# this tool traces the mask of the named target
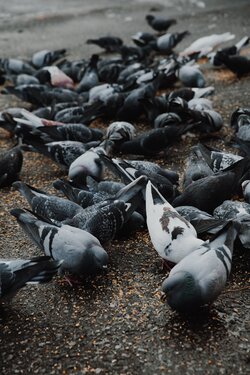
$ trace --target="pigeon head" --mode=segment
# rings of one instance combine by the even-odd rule
[[[192,310],[202,305],[201,291],[195,280],[191,274],[183,271],[179,271],[171,275],[164,281],[162,285],[162,289],[166,296],[165,298],[172,309],[181,312],[187,312]]]
[[[51,79],[51,75],[49,71],[45,69],[40,69],[36,74],[35,76],[39,81],[41,84],[50,83]]]
[[[152,15],[146,15],[145,19],[149,22],[153,21],[155,17]]]
[[[95,179],[100,180],[102,176],[103,168],[103,166],[98,154],[94,149],[90,149],[82,155],[75,160],[70,166],[68,175],[69,179],[73,180],[74,181],[78,181],[82,180],[85,181],[86,177],[86,176],[90,176],[94,178]]]
[[[131,140],[135,135],[135,129],[133,125],[127,122],[119,121],[121,122],[114,122],[110,124],[107,130],[107,132],[106,137],[111,140],[116,141],[122,141]]]
[[[90,251],[86,265],[90,274],[94,274],[98,272],[107,268],[108,260],[108,255],[104,249],[100,246],[96,246],[98,245],[91,247]]]

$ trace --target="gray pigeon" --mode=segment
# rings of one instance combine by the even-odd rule
[[[250,180],[245,180],[244,182],[243,180],[242,187],[243,194],[245,201],[245,202],[250,203]]]
[[[80,229],[67,225],[63,225],[59,227],[44,221],[40,219],[36,216],[22,209],[14,209],[9,212],[14,216],[15,216],[19,224],[37,246],[47,255],[58,261],[63,261],[60,267],[60,271],[63,272],[67,271],[79,277],[83,278],[97,273],[97,272],[106,268],[108,261],[108,256],[106,252],[102,247],[98,239],[89,233]]]
[[[18,180],[11,185],[15,188],[25,197],[31,207],[33,212],[38,215],[48,219],[54,223],[60,223],[65,220],[73,217],[77,214],[82,211],[82,207],[75,203],[67,199],[62,198],[55,196],[47,194]]]
[[[96,147],[89,150],[83,154],[73,161],[69,168],[68,177],[72,180],[77,183],[86,184],[86,176],[90,176],[97,180],[102,180],[104,170],[102,161],[100,159],[99,154],[106,154],[105,150],[101,147]]]
[[[53,260],[47,256],[41,256],[28,259],[0,259],[0,299],[7,297],[7,298],[11,298],[17,293],[19,289],[30,283],[45,283],[50,281],[57,272],[62,262]]]
[[[198,68],[194,66],[184,65],[177,70],[176,73],[177,76],[184,85],[190,87],[197,87],[201,88],[205,86],[205,79],[202,73]]]
[[[171,308],[180,312],[184,313],[195,310],[207,304],[211,304],[220,294],[224,288],[229,277],[231,269],[232,255],[234,243],[237,233],[236,225],[230,222],[228,226],[223,228],[223,230],[218,234],[214,240],[209,243],[204,243],[201,247],[184,258],[171,270],[167,279],[163,282],[162,289],[165,294],[167,301]]]

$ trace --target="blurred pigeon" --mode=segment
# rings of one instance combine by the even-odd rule
[[[222,52],[218,52],[217,55],[217,60],[222,63],[229,69],[239,77],[237,78],[239,78],[244,75],[250,73],[250,59],[244,56],[228,56],[226,53]]]
[[[0,258],[0,299],[9,298],[13,297],[17,293],[19,289],[23,287],[27,284],[31,284],[44,283],[49,282],[57,273],[60,266],[62,262],[58,261],[54,261],[48,256],[41,256],[28,259],[6,259]]]
[[[247,36],[245,36],[237,43],[236,44],[229,47],[226,47],[217,51],[218,52],[210,52],[212,53],[208,54],[208,57],[211,63],[215,66],[221,66],[222,64],[218,56],[221,51],[229,56],[236,55],[238,55],[241,49],[242,48],[249,43],[249,37]]]
[[[175,19],[167,19],[162,17],[158,17],[150,14],[145,17],[148,24],[155,30],[159,32],[166,32],[170,26],[175,24],[177,23]]]
[[[233,112],[231,116],[231,122],[230,120],[231,127],[236,131],[234,132],[238,132],[241,127],[244,126],[250,126],[250,108],[239,108]]]
[[[184,37],[190,34],[188,31],[183,31],[185,32],[175,33],[170,33],[164,34],[157,39],[156,44],[156,50],[164,54],[170,54],[172,51],[176,46],[178,44],[182,41]]]
[[[219,34],[215,34],[207,36],[202,37],[193,42],[190,46],[185,49],[184,50],[180,55],[191,55],[191,54],[199,52],[199,57],[205,56],[216,48],[221,44],[230,40],[234,39],[235,35],[234,35],[229,32],[225,32],[227,33]]]
[[[180,80],[185,86],[203,88],[205,85],[205,79],[202,73],[198,68],[194,66],[184,65],[179,68],[176,72],[176,74]]]
[[[121,38],[112,36],[106,36],[96,39],[89,39],[85,42],[88,44],[93,44],[97,45],[101,48],[108,52],[114,52],[118,50],[118,48],[122,46],[123,44],[123,42]]]
[[[9,186],[12,182],[18,179],[19,179],[19,174],[21,170],[23,161],[23,155],[21,151],[20,146],[18,145],[9,150],[4,152],[0,154],[0,188],[3,187]]]
[[[208,86],[210,87],[199,88],[201,87],[194,87],[190,88],[184,87],[186,88],[180,88],[173,91],[168,95],[168,98],[169,100],[177,97],[181,97],[183,99],[187,101],[189,101],[192,99],[202,98],[202,97],[210,95],[214,92],[214,87],[212,86]]]
[[[61,70],[56,66],[46,66],[48,67],[44,67],[37,72],[36,72],[35,76],[39,81],[42,85],[43,84],[49,83],[51,86],[56,87],[62,87],[70,89],[74,89],[74,81]]]
[[[78,93],[85,91],[87,91],[98,84],[99,80],[97,68],[97,64],[99,59],[99,55],[92,55],[92,56],[87,67],[84,72],[82,77],[78,85],[77,90]]]
[[[59,49],[57,50],[52,51],[48,50],[42,50],[35,53],[32,57],[32,64],[37,68],[39,68],[44,67],[44,66],[53,64],[54,62],[61,58],[65,56],[66,50],[64,49]]]
[[[50,142],[43,144],[39,142],[33,140],[29,140],[29,145],[25,144],[21,146],[22,150],[26,151],[37,152],[42,154],[48,157],[58,164],[62,169],[69,168],[74,161],[92,147],[100,143],[98,142],[92,142],[84,144],[85,143],[74,141],[66,141]]]
[[[250,203],[250,180],[246,180],[244,181],[243,181],[242,185],[242,189],[245,202]]]
[[[137,32],[136,34],[131,37],[133,41],[137,46],[141,47],[146,45],[152,42],[155,42],[156,40],[156,36],[150,33],[144,32]]]
[[[29,63],[19,59],[9,58],[1,58],[0,61],[0,68],[4,70],[7,73],[12,74],[28,74],[32,75],[35,74],[35,70]]]

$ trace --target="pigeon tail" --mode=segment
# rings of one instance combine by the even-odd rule
[[[242,38],[239,42],[235,44],[237,51],[238,52],[239,52],[241,48],[247,45],[248,45],[249,41],[250,38],[247,36],[246,36]]]

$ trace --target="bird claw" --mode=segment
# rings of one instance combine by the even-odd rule
[[[75,286],[79,286],[81,283],[79,279],[75,278],[72,276],[68,276],[64,275],[65,282],[66,281],[69,285],[69,286],[73,287]]]
[[[161,268],[162,271],[171,271],[171,270],[174,266],[175,264],[171,262],[164,259],[162,259],[162,263]]]

